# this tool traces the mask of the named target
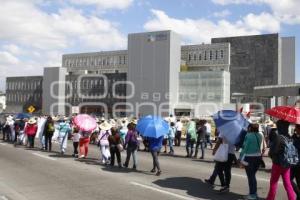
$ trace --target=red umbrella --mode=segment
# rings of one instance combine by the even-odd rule
[[[73,121],[76,127],[77,126],[80,130],[84,131],[91,132],[95,129],[96,129],[97,125],[96,120],[92,117],[86,114],[79,114],[81,115],[77,115],[73,120]]]
[[[299,107],[289,106],[277,106],[265,111],[265,113],[273,117],[296,124],[300,124],[300,109]]]

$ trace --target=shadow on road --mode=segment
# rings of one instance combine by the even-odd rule
[[[153,183],[163,188],[168,188],[172,189],[185,190],[187,194],[187,195],[199,198],[218,200],[222,200],[226,199],[235,200],[243,199],[243,196],[232,192],[219,194],[217,190],[215,190],[210,186],[204,182],[202,180],[189,177],[174,177],[172,178],[168,178],[155,181]]]

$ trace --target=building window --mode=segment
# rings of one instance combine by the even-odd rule
[[[198,59],[197,58],[196,54],[194,54],[194,60]]]
[[[191,61],[191,54],[189,54],[188,57],[189,61]]]
[[[199,60],[202,60],[202,55],[203,54],[199,53]]]
[[[204,60],[207,60],[207,52],[205,50],[204,55]]]
[[[119,56],[119,62],[120,66],[122,63],[122,58],[123,57]]]
[[[221,54],[220,57],[223,58],[224,58],[224,51],[222,49],[220,53]]]
[[[212,60],[212,55],[213,57],[212,52],[211,50],[209,54],[210,60]]]
[[[215,58],[217,61],[218,57],[218,50],[216,50],[215,53]]]

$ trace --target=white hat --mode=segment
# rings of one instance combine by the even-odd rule
[[[28,124],[35,124],[36,122],[37,121],[33,118],[31,118],[28,122]]]
[[[137,119],[133,119],[129,122],[136,125],[137,125],[138,121]]]
[[[111,129],[112,127],[113,126],[106,121],[104,121],[104,122],[100,124],[99,128],[102,130],[106,131]]]
[[[6,120],[10,122],[13,121],[13,115],[12,117],[11,115],[7,117]]]

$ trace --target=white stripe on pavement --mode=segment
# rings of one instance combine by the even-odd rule
[[[0,145],[6,146],[8,144],[4,143],[0,143]]]
[[[44,155],[37,153],[32,153],[32,154],[42,158],[49,159],[49,160],[56,161],[57,159],[49,157],[49,156]]]
[[[5,196],[0,196],[1,199],[3,200],[7,200],[9,199]]]
[[[130,182],[130,184],[141,187],[152,190],[158,192],[168,195],[181,199],[188,200],[196,200],[193,198],[177,194],[170,192],[160,189],[147,185],[142,184],[135,182]],[[203,198],[202,200],[204,200]]]

